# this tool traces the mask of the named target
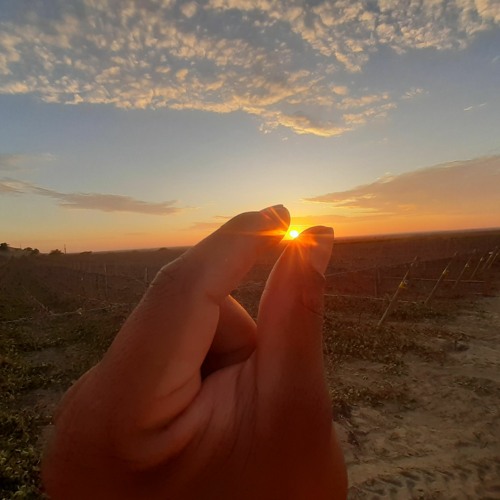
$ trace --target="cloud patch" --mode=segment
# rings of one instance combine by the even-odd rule
[[[10,154],[0,154],[0,171],[9,172],[19,170],[21,166],[24,161],[25,157],[24,155]]]
[[[73,209],[96,210],[106,212],[129,212],[150,215],[172,215],[183,210],[175,206],[176,200],[156,203],[140,200],[127,196],[111,194],[93,193],[64,193],[34,185],[23,181],[5,179],[0,182],[0,194],[13,194],[17,195],[26,194],[33,194],[53,199],[57,201],[60,207],[68,209]]]
[[[213,231],[217,229],[227,222],[232,217],[228,216],[217,215],[212,217],[216,221],[198,221],[193,223],[187,230],[196,230],[209,231]]]
[[[410,216],[479,215],[497,216],[499,226],[500,224],[500,155],[469,160],[448,163],[391,176],[386,176],[372,183],[356,187],[348,191],[334,192],[307,199],[307,201],[328,204],[342,214],[351,213],[353,217],[380,216],[388,217],[406,215]]]
[[[53,156],[50,154],[39,154],[35,155],[23,154],[0,154],[0,172],[15,172],[19,171],[26,170],[28,165],[49,161],[53,159]]]
[[[486,106],[488,104],[485,102],[482,103],[477,105],[472,105],[465,108],[464,107],[464,111],[468,112],[469,111],[474,111],[482,108]]]
[[[475,36],[500,24],[500,13],[497,0],[436,0],[423,2],[414,0],[389,1],[343,0],[328,2],[305,2],[298,0],[208,0],[204,2],[165,0],[69,0],[56,3],[57,8],[48,9],[45,2],[14,2],[6,11],[0,24],[0,94],[34,94],[45,102],[77,105],[81,103],[108,104],[123,108],[155,108],[190,109],[221,113],[241,111],[258,117],[265,132],[282,126],[298,133],[330,137],[353,130],[372,120],[385,117],[396,105],[397,98],[383,92],[373,100],[373,93],[350,84],[353,73],[360,73],[373,55],[386,47],[398,53],[423,49],[450,50],[465,48]],[[414,97],[416,90],[408,89],[408,97]]]
[[[24,192],[22,188],[18,186],[18,182],[0,181],[0,194],[23,194]]]

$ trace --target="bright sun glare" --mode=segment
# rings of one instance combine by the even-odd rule
[[[299,232],[297,230],[293,229],[291,230],[290,230],[289,234],[292,239],[294,239],[298,237],[299,236]]]

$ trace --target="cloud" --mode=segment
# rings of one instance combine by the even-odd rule
[[[222,226],[224,222],[217,222],[199,221],[194,223],[189,227],[185,229],[190,231],[193,230],[209,231],[213,231],[217,229]]]
[[[187,230],[191,230],[214,231],[220,227],[232,217],[229,216],[216,215],[212,217],[216,221],[202,221],[194,222]]]
[[[360,73],[373,55],[387,47],[399,54],[419,49],[454,50],[466,47],[476,35],[500,24],[500,9],[496,0],[377,0],[338,0],[330,2],[306,2],[299,0],[210,0],[202,2],[166,0],[68,0],[49,10],[44,2],[14,2],[0,22],[0,94],[34,94],[45,102],[77,105],[83,103],[106,104],[124,108],[152,108],[191,109],[220,113],[242,111],[258,117],[265,132],[282,126],[296,133],[330,137],[350,131],[388,114],[397,100],[388,93],[376,94],[344,82],[352,82],[352,73]],[[419,94],[419,89],[408,89],[407,98]]]
[[[419,96],[428,93],[422,88],[413,87],[406,91],[402,97],[402,99],[406,100],[415,98]]]
[[[308,115],[302,112],[296,112],[293,114],[287,114],[279,112],[272,113],[266,112],[262,114],[266,119],[260,130],[266,133],[280,126],[292,129],[295,133],[300,135],[307,134],[312,134],[323,137],[330,137],[340,135],[351,129],[346,123],[341,124],[326,120],[324,121],[313,116]],[[346,120],[349,118],[346,114]]]
[[[194,16],[196,14],[197,10],[197,5],[194,1],[190,1],[190,2],[180,4],[180,8],[181,12],[187,17],[190,18]]]
[[[44,162],[52,160],[53,156],[50,154],[39,154],[35,155],[23,154],[0,154],[0,172],[12,172],[17,171],[26,170],[28,164]]]
[[[464,111],[471,111],[479,109],[484,107],[488,104],[485,102],[482,103],[478,105],[475,105],[469,106],[465,108],[464,107]]]
[[[13,154],[0,154],[0,171],[14,171],[20,169],[23,162],[25,158],[25,155]]]
[[[24,191],[17,184],[17,182],[13,182],[5,180],[4,181],[0,181],[0,194],[22,194]]]
[[[463,214],[468,216],[481,215],[496,216],[500,226],[500,206],[498,202],[500,191],[500,155],[438,165],[392,176],[387,175],[370,184],[362,185],[346,191],[334,192],[307,199],[307,201],[327,204],[336,209],[341,214],[350,214],[354,217],[380,216],[389,217],[394,215],[401,216],[459,215]]]
[[[171,215],[179,212],[183,209],[175,206],[176,200],[156,203],[143,201],[127,196],[110,194],[92,193],[63,193],[31,184],[26,182],[15,180],[5,179],[0,182],[0,194],[33,194],[57,200],[59,206],[68,209],[75,209],[96,210],[106,212],[130,212],[151,215]]]

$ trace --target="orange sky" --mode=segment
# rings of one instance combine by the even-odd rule
[[[302,227],[318,224],[333,226],[338,237],[408,232],[500,227],[500,86],[500,18],[495,1],[477,1],[441,0],[420,3],[410,16],[405,2],[351,0],[346,2],[298,2],[291,9],[289,0],[192,2],[188,1],[74,0],[67,2],[2,2],[0,43],[0,242],[47,251],[65,246],[69,252],[192,245],[234,214],[282,203],[290,210],[294,223]]]

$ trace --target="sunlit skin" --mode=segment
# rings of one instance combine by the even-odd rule
[[[281,500],[319,500],[346,499],[347,484],[345,466],[332,423],[331,403],[324,375],[322,347],[323,275],[330,258],[333,241],[332,229],[320,226],[311,228],[289,243],[271,273],[262,296],[256,322],[230,295],[261,253],[280,242],[289,224],[288,210],[279,206],[239,215],[174,262],[162,269],[141,301],[121,329],[102,361],[79,379],[66,394],[56,416],[54,436],[45,453],[42,468],[44,484],[52,500],[83,499]]]

